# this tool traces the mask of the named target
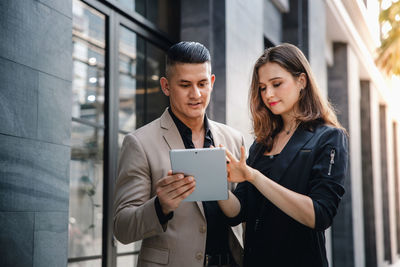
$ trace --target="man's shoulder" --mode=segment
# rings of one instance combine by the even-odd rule
[[[151,136],[158,135],[160,134],[160,130],[159,132],[160,126],[160,118],[158,118],[153,121],[139,128],[128,134],[128,135],[137,137],[138,139],[147,138]]]

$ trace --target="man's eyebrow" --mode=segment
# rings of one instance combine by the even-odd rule
[[[181,83],[191,83],[191,81],[186,80],[182,79],[178,81]]]

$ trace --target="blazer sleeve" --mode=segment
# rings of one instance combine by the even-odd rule
[[[313,202],[315,214],[315,229],[321,231],[327,229],[332,223],[334,216],[336,215],[340,200],[345,192],[344,185],[344,180],[347,175],[348,161],[348,142],[346,134],[341,130],[334,128],[322,135],[315,149],[316,151],[315,161],[312,168],[311,177],[309,181],[309,185],[310,191],[309,196]]]
[[[143,149],[142,145],[135,135],[130,134],[125,137],[122,145],[118,170],[118,176],[115,189],[114,206],[114,234],[121,243],[126,244],[156,235],[164,231],[158,219],[155,207],[155,197],[151,197],[151,188],[152,182],[151,173],[146,153]]]

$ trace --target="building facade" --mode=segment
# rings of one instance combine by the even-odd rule
[[[171,44],[184,40],[200,41],[210,49],[216,80],[208,112],[210,118],[234,127],[244,133],[248,147],[253,141],[248,101],[252,66],[265,48],[285,42],[297,45],[307,56],[321,89],[337,110],[339,119],[349,133],[350,161],[346,192],[332,226],[326,233],[326,243],[330,265],[336,267],[400,266],[400,229],[399,134],[400,110],[396,102],[400,95],[386,77],[380,73],[374,62],[375,52],[379,44],[378,0],[253,0],[249,1],[199,0],[2,0],[0,7],[0,147],[0,266],[135,266],[140,242],[123,246],[112,235],[112,202],[119,150],[124,135],[157,118],[168,105],[168,99],[163,95],[158,82],[165,69],[165,52]]]

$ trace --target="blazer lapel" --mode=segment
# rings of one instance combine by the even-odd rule
[[[276,159],[273,166],[271,170],[271,177],[269,177],[278,183],[288,168],[292,161],[298,153],[301,148],[305,145],[314,134],[314,133],[309,131],[298,128],[290,139],[289,141]]]
[[[185,147],[179,132],[171,116],[170,115],[168,110],[166,109],[160,118],[160,126],[164,131],[163,136],[170,149],[185,149]],[[201,201],[197,201],[196,203],[203,217],[205,218],[205,215],[203,206]]]
[[[168,111],[169,110],[165,110],[160,119],[160,127],[164,130],[163,132],[163,136],[166,142],[170,149],[185,149],[185,147],[179,132],[173,120]]]
[[[210,131],[211,131],[215,147],[217,147],[221,144],[225,146],[226,146],[225,139],[224,135],[219,131],[217,127],[215,127],[214,122],[209,119],[208,119]]]

